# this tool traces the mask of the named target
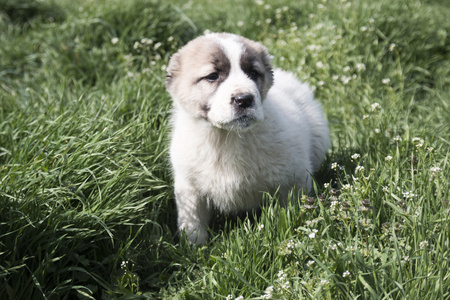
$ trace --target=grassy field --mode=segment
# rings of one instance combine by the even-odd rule
[[[0,0],[0,299],[357,299],[450,299],[450,87],[449,5],[445,1],[409,0],[237,1],[187,1]],[[207,31],[230,31],[263,42],[274,57],[274,65],[294,72],[299,78],[310,83],[327,114],[334,143],[321,169],[315,175],[317,196],[305,198],[292,191],[293,205],[279,208],[275,195],[266,195],[262,210],[237,217],[216,215],[208,245],[196,247],[177,237],[175,205],[167,153],[169,130],[170,99],[164,88],[165,70],[170,55],[189,40]]]

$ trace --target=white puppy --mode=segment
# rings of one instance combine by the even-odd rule
[[[226,213],[249,210],[260,205],[263,191],[273,193],[279,188],[281,197],[286,199],[289,189],[295,186],[310,191],[312,184],[311,175],[320,165],[330,145],[328,126],[318,102],[313,99],[313,94],[307,85],[300,82],[290,73],[277,69],[273,71],[267,49],[260,44],[237,35],[225,33],[214,33],[196,38],[177,52],[170,60],[166,84],[168,91],[173,98],[172,133],[170,156],[174,174],[179,229],[186,232],[191,243],[205,243],[208,237],[207,228],[214,208]]]

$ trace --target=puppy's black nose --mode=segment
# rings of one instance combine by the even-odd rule
[[[251,94],[239,94],[237,95],[232,97],[231,99],[234,104],[240,108],[244,108],[243,109],[253,106],[254,100],[254,96]]]

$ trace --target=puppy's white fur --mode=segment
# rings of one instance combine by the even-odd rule
[[[173,98],[172,133],[170,156],[174,174],[179,229],[186,232],[191,243],[205,243],[208,235],[206,230],[214,208],[226,213],[252,209],[260,205],[263,191],[274,192],[279,188],[281,197],[286,197],[289,190],[294,186],[311,190],[311,175],[320,165],[330,145],[328,126],[318,102],[314,100],[312,92],[308,86],[298,81],[293,74],[277,69],[272,72],[269,56],[264,46],[236,35],[220,33],[203,36],[190,42],[171,58],[168,69],[167,89]],[[247,97],[243,104],[239,99],[243,94]]]

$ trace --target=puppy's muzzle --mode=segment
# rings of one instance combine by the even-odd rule
[[[244,109],[255,106],[254,105],[254,96],[251,94],[239,94],[235,96],[234,96],[231,98],[232,104],[235,108],[240,109]]]

